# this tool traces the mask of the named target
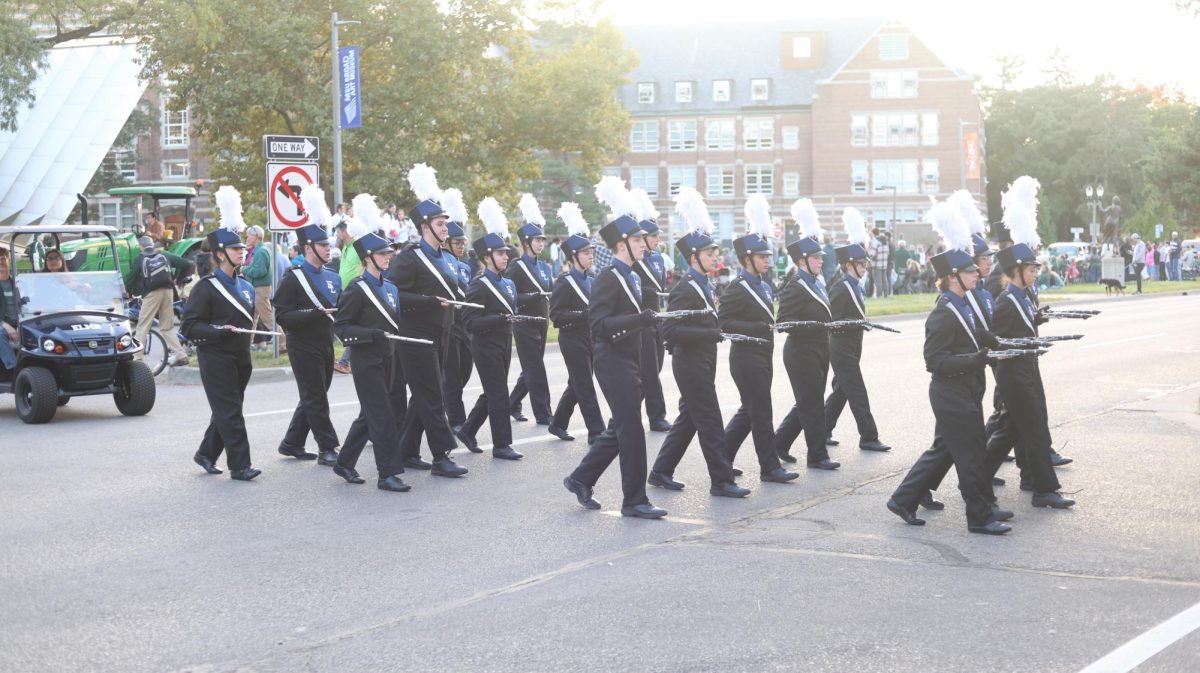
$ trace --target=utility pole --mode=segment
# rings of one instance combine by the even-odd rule
[[[338,30],[339,26],[362,23],[355,20],[339,20],[337,12],[333,12],[331,18],[331,89],[332,111],[333,159],[334,183],[334,204],[343,203],[343,187],[341,142],[340,69]]]

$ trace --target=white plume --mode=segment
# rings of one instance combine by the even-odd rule
[[[523,218],[525,224],[534,224],[544,227],[545,223],[545,219],[537,200],[532,194],[526,193],[522,195],[518,206]]]
[[[245,227],[242,215],[243,211],[240,194],[237,189],[230,185],[224,185],[218,189],[214,196],[220,215],[220,227],[240,234]]]
[[[744,206],[744,212],[747,222],[748,234],[756,234],[765,239],[771,237],[773,226],[770,211],[770,206],[765,196],[758,192],[749,196]]]
[[[968,190],[961,189],[952,193],[947,201],[958,210],[959,215],[966,224],[970,233],[986,236],[987,232],[987,224],[979,210],[974,198]]]
[[[573,202],[564,202],[557,211],[557,215],[564,223],[567,229],[569,235],[577,235],[586,238],[590,238],[590,228],[584,217],[578,204]]]
[[[644,188],[639,188],[630,189],[630,194],[636,203],[639,213],[638,217],[639,221],[646,220],[656,220],[660,215],[653,202]]]
[[[375,201],[375,197],[366,193],[355,195],[352,202],[355,218],[361,221],[366,233],[376,233],[385,228],[380,209]]]
[[[680,215],[686,222],[690,230],[705,235],[711,235],[713,223],[703,198],[694,188],[684,186],[680,188],[674,200],[676,213]]]
[[[300,201],[308,217],[308,224],[318,225],[328,230],[332,222],[332,215],[326,202],[323,190],[315,184],[309,184],[302,189],[300,195]]]
[[[492,234],[496,234],[507,241],[508,235],[508,223],[502,207],[494,197],[486,197],[477,205],[477,213],[487,232]]]
[[[355,241],[365,235],[373,232],[364,221],[355,216],[345,218],[347,232]]]
[[[864,218],[860,212],[855,207],[847,207],[842,214],[842,221],[849,243],[865,246],[868,244],[869,240]]]
[[[431,199],[435,201],[440,201],[441,191],[437,185],[436,170],[423,163],[416,163],[407,174],[408,183],[419,201]]]
[[[811,200],[807,198],[801,198],[792,204],[790,211],[793,218],[800,227],[802,237],[812,237],[820,241],[823,237],[818,214]]]
[[[947,249],[955,249],[972,252],[973,248],[969,229],[954,206],[944,201],[933,203],[927,214],[926,219],[941,238]]]
[[[1035,250],[1040,246],[1041,241],[1037,229],[1036,213],[1031,211],[1023,202],[1013,202],[1004,208],[1003,219],[1003,224],[1009,229],[1013,243],[1023,243]]]
[[[638,205],[625,186],[624,182],[621,178],[614,176],[604,176],[595,188],[595,195],[598,200],[608,206],[612,215],[612,219],[625,215],[636,217],[640,214]]]
[[[1001,196],[1002,209],[1006,209],[1013,203],[1020,202],[1036,217],[1038,205],[1037,194],[1040,188],[1040,183],[1034,177],[1023,175],[1014,180],[1009,187]]]
[[[440,202],[450,221],[456,222],[464,225],[468,223],[468,213],[462,192],[456,188],[448,188],[442,192],[442,198]]]

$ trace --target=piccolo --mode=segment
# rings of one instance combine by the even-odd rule
[[[1098,314],[1092,312],[1070,311],[1051,311],[1047,310],[1039,313],[1046,318],[1064,318],[1079,319],[1086,320]]]
[[[818,321],[792,321],[777,323],[775,326],[776,330],[785,330],[800,327],[820,328],[833,330],[851,327],[862,327],[867,330],[877,327],[883,327],[864,320],[841,320],[828,322]],[[883,328],[887,331],[897,331],[891,328]]]
[[[479,309],[485,308],[484,306],[476,303],[458,301],[446,299],[442,299],[445,303],[454,306],[458,307],[481,308]]]
[[[991,351],[987,353],[987,359],[998,360],[1010,359],[1023,356],[1034,355],[1041,355],[1047,352],[1045,349],[1005,349],[1007,350]]]
[[[1074,335],[1043,336],[1036,337],[1038,341],[1047,342],[1056,342],[1082,339],[1085,335],[1078,334]]]
[[[269,336],[282,336],[283,332],[258,330],[242,328],[231,325],[213,325],[213,327],[238,333]]]
[[[708,315],[715,313],[712,309],[697,309],[695,310],[679,310],[657,313],[655,317],[660,320],[665,320],[676,319],[695,316]]]
[[[531,322],[543,322],[547,321],[547,317],[537,316],[533,316],[517,314],[510,314],[507,316],[510,322],[514,323]]]
[[[417,343],[428,345],[433,345],[434,341],[417,338],[413,338],[390,334],[385,335],[388,339],[406,342]]]
[[[757,337],[736,333],[726,333],[722,332],[721,335],[725,340],[732,342],[746,343],[768,345],[771,343],[769,340]]]
[[[1100,310],[1078,309],[1063,311],[1066,313],[1076,313],[1094,315],[1098,315],[1102,312]],[[1040,308],[1038,312],[1055,312],[1047,305]]]
[[[872,330],[876,329],[881,330],[887,332],[896,333],[898,334],[902,332],[897,329],[889,327],[879,324],[871,322],[866,322],[867,329]]]
[[[998,338],[997,341],[1000,345],[1006,348],[1048,348],[1054,344],[1041,339],[1027,338]]]

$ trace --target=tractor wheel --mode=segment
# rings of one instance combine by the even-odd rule
[[[40,424],[49,422],[55,415],[58,404],[58,386],[52,371],[42,367],[31,366],[21,370],[14,383],[14,393],[18,415],[26,424]]]
[[[118,370],[117,379],[118,390],[112,394],[117,407],[121,413],[127,416],[136,416],[145,415],[153,408],[156,397],[156,387],[153,374],[149,368],[144,362],[135,360],[121,365]]]

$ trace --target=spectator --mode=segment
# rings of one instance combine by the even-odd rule
[[[1137,285],[1136,295],[1142,295],[1142,273],[1145,267],[1146,251],[1146,247],[1139,234],[1135,232],[1130,236],[1133,242],[1132,257],[1133,273],[1134,273]]]
[[[272,259],[275,253],[263,239],[263,229],[254,224],[246,229],[246,246],[255,248],[251,264],[245,268],[244,275],[254,288],[255,294],[255,313],[253,322],[256,326],[260,321],[267,331],[275,331],[276,326],[270,299],[272,279]],[[279,336],[280,353],[286,353],[286,342],[284,336]],[[265,341],[254,347],[254,350],[266,350]]]
[[[832,282],[832,278],[839,268],[834,245],[830,242],[826,242],[823,247],[823,257],[824,259],[821,274],[827,286]]]
[[[612,251],[607,248],[597,232],[592,239],[592,244],[594,251],[594,263],[591,272],[594,278],[596,276],[612,264],[613,255]]]
[[[1159,268],[1157,260],[1158,254],[1157,247],[1153,242],[1149,242],[1146,246],[1146,254],[1145,258],[1146,270],[1148,276],[1148,280],[1156,280]]]
[[[891,268],[889,264],[890,248],[887,237],[876,227],[872,232],[874,236],[873,247],[871,251],[872,263],[871,276],[873,297],[885,297],[890,295],[890,278]]]
[[[1039,289],[1043,290],[1063,287],[1064,285],[1059,275],[1054,270],[1043,267],[1041,272],[1039,273],[1037,281]]]
[[[912,254],[908,248],[906,241],[902,239],[897,242],[893,256],[893,262],[892,266],[899,282],[903,278],[907,275],[908,261],[912,258]]]
[[[354,239],[349,233],[347,219],[353,215],[344,211],[343,206],[338,204],[338,214],[334,216],[335,227],[334,231],[336,244],[340,251],[338,272],[341,279],[343,288],[347,288],[362,275],[363,271],[361,261],[353,245]],[[350,347],[345,347],[339,360],[334,365],[335,371],[345,374],[350,374],[352,370],[349,363]]]
[[[1171,240],[1168,245],[1168,253],[1167,257],[1168,265],[1168,280],[1178,281],[1182,280],[1181,269],[1181,262],[1182,244],[1177,231],[1173,231]]]
[[[561,237],[555,237],[547,247],[548,248],[553,277],[557,278],[562,269],[562,254],[560,249],[561,241]]]
[[[1076,260],[1072,259],[1070,261],[1066,271],[1065,279],[1067,284],[1073,284],[1079,281],[1080,271]]]
[[[298,244],[292,244],[289,249],[290,266],[299,267],[304,260],[304,258],[300,251]]]
[[[169,364],[173,367],[186,365],[190,361],[176,335],[174,307],[176,277],[190,273],[192,264],[177,256],[165,254],[157,248],[157,244],[148,235],[138,239],[143,253],[134,263],[136,267],[134,278],[139,286],[130,291],[141,295],[142,299],[139,317],[135,332],[135,339],[142,344],[149,344],[148,335],[156,318],[159,323],[160,330],[169,352]]]
[[[1088,255],[1088,271],[1087,282],[1092,283],[1098,283],[1100,279],[1102,271],[1102,265],[1099,247],[1094,245],[1090,247]]]
[[[165,231],[165,225],[159,220],[157,211],[150,211],[146,216],[144,224],[145,234],[153,240],[157,242],[163,239]]]
[[[52,248],[46,252],[44,259],[44,264],[43,271],[48,272],[66,272],[65,261],[61,252],[57,248]]]
[[[0,325],[4,331],[0,335],[0,366],[10,371],[16,367],[16,360],[14,344],[18,343],[18,333],[16,328],[18,323],[19,311],[16,295],[15,283],[10,274],[10,261],[8,249],[0,246]]]

